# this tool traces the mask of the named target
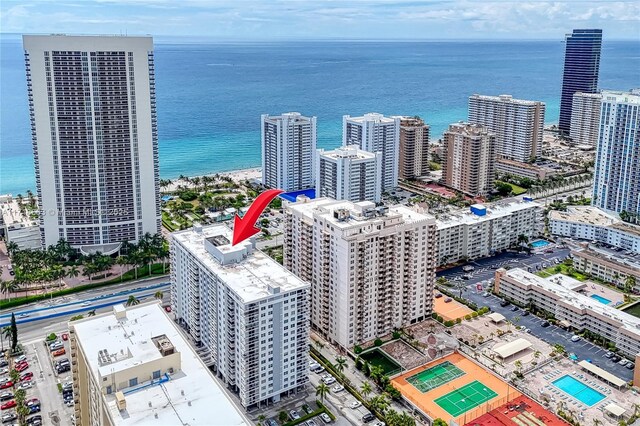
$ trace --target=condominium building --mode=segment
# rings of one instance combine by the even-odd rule
[[[82,426],[107,425],[120,426],[146,424],[179,425],[187,424],[228,425],[249,425],[253,424],[234,404],[224,388],[214,377],[199,358],[175,324],[166,314],[159,303],[155,301],[134,306],[115,305],[111,311],[69,323],[74,397],[75,425]]]
[[[552,168],[541,164],[531,163],[523,163],[518,161],[502,158],[498,158],[495,163],[496,176],[499,177],[506,174],[510,174],[535,180],[544,180],[557,175],[563,171],[556,168]]]
[[[309,284],[301,280],[265,254],[255,248],[255,238],[231,246],[232,231],[224,225],[214,225],[206,227],[196,226],[190,229],[171,234],[171,286],[172,308],[176,318],[203,352],[209,363],[214,365],[218,376],[228,388],[237,392],[242,405],[248,408],[279,401],[281,397],[303,389],[308,381],[309,305]]]
[[[496,157],[496,139],[494,134],[489,132],[486,126],[466,123],[457,123],[449,126],[448,130],[444,132],[443,151],[444,160],[442,171],[442,180],[444,184],[461,191],[472,196],[485,195],[493,189],[495,174],[494,166]]]
[[[562,87],[559,120],[559,127],[561,134],[570,135],[572,114],[573,97],[576,92],[593,93],[597,92],[602,38],[602,29],[574,29],[572,33],[565,36],[565,54]]]
[[[387,334],[398,328],[424,320],[431,315],[437,251],[434,217],[419,213],[404,206],[377,207],[371,202],[355,203],[322,198],[288,205],[286,209],[284,253],[284,266],[304,280],[312,283],[312,326],[330,341],[346,349]]]
[[[612,342],[622,354],[633,357],[640,352],[640,318],[634,316],[619,310],[612,306],[606,305],[595,299],[577,292],[571,284],[565,284],[559,275],[547,278],[543,278],[518,268],[508,270],[502,269],[496,270],[494,288],[495,292],[522,305],[532,305],[549,313],[567,326],[579,331],[588,330],[601,336]]]
[[[574,268],[602,281],[612,283],[620,288],[624,288],[627,283],[628,277],[635,277],[635,285],[633,290],[640,293],[640,262],[634,256],[592,245],[586,244],[582,247],[570,250]]]
[[[541,156],[545,113],[545,106],[544,102],[513,99],[512,95],[488,96],[475,94],[469,97],[469,106],[468,117],[470,123],[486,126],[490,132],[495,134],[498,158],[504,158],[525,163]]]
[[[430,170],[429,165],[430,160],[429,143],[430,128],[420,117],[400,117],[399,150],[399,179],[411,179],[428,175]]]
[[[525,235],[528,239],[532,239],[542,233],[544,224],[543,207],[536,203],[531,201],[510,200],[491,204],[471,206],[469,211],[461,211],[437,215],[438,257],[438,265],[440,266],[461,261],[487,257],[506,249],[516,247],[521,243],[520,236]]]
[[[352,117],[348,115],[343,116],[343,146],[352,145],[358,145],[360,149],[371,152],[380,152],[382,156],[382,172],[381,191],[391,190],[397,186],[399,171],[398,163],[400,130],[400,117],[386,117],[381,114],[375,113],[369,113],[359,117]]]
[[[617,213],[625,212],[640,218],[640,88],[629,92],[623,92],[603,91],[599,133],[594,170],[594,182],[592,204],[600,208]]]
[[[289,112],[274,117],[264,113],[261,117],[262,157],[262,183],[267,187],[281,189],[288,192],[312,188],[314,184],[313,172],[317,138],[316,129],[316,117],[306,117],[297,112]]]
[[[595,207],[587,206],[571,206],[565,212],[551,210],[548,215],[549,228],[552,235],[605,243],[611,246],[635,253],[640,253],[640,226],[625,223],[616,217]]]
[[[23,40],[35,162],[36,182],[40,211],[40,233],[43,246],[54,245],[61,237],[83,253],[101,252],[107,255],[116,252],[123,241],[135,242],[146,233],[160,233],[161,223],[153,45],[152,37],[104,36],[69,36],[65,35],[31,36],[24,35]]]
[[[0,237],[3,237],[6,243],[15,243],[19,249],[39,249],[42,247],[38,217],[37,205],[34,210],[30,210],[25,207],[21,208],[17,200],[10,195],[0,197]],[[22,205],[26,204],[26,200]],[[35,217],[30,216],[35,214]]]
[[[316,197],[328,197],[338,200],[347,200],[355,202],[364,201],[381,202],[382,156],[380,152],[373,153],[359,149],[357,145],[348,145],[329,151],[319,149],[316,158]]]
[[[600,124],[600,114],[602,97],[600,93],[588,93],[576,92],[573,96],[570,126],[570,139],[577,145],[597,146]]]

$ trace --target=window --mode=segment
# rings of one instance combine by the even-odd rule
[[[152,372],[153,376],[153,379],[159,379],[161,375],[161,371],[159,370]]]
[[[111,394],[112,392],[112,387],[113,386],[109,385],[106,388],[106,392],[107,394]]]
[[[129,387],[137,386],[138,382],[137,376],[136,378],[130,379],[129,382]]]

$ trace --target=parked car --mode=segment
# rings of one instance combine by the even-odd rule
[[[525,310],[525,311],[522,312],[522,316],[524,316],[522,317],[530,315],[530,312]]]
[[[289,413],[290,417],[294,420],[296,420],[300,418],[300,417],[299,413],[295,410],[290,410]]]
[[[351,409],[355,409],[361,406],[362,405],[360,401],[355,400],[349,404],[349,406]]]
[[[338,384],[331,388],[332,393],[333,392],[336,393],[340,392],[344,390],[344,387],[342,385]]]
[[[572,343],[573,342],[576,342],[580,340],[580,336],[576,335],[573,335],[571,338]]]
[[[1,405],[0,406],[0,410],[4,410],[12,408],[14,408],[17,404],[15,400],[15,399],[8,401]]]
[[[34,414],[37,413],[41,411],[41,407],[40,404],[38,404],[29,406],[28,407],[30,411],[29,415],[30,414]]]
[[[71,370],[70,365],[66,364],[56,367],[56,372],[59,374],[70,371]]]
[[[20,377],[20,381],[28,381],[32,379],[33,377],[33,372],[25,372],[27,373],[23,373]]]
[[[61,336],[64,341],[67,341],[68,339],[68,335],[67,333],[63,333],[62,336]]]
[[[490,295],[490,293],[485,291],[485,292],[482,293],[482,296],[485,297],[489,297]]]
[[[0,383],[0,389],[5,389],[13,387],[13,382],[11,381],[5,381],[7,382]]]
[[[41,415],[37,415],[27,419],[27,424],[35,426],[38,426],[42,424],[42,417]]]
[[[435,298],[439,298],[443,297],[442,293],[436,293],[435,296]]]
[[[72,400],[70,400],[66,402],[65,405],[69,407],[75,406],[74,405],[74,401]]]
[[[20,384],[18,387],[18,389],[26,390],[32,388],[33,384],[31,381],[27,381],[27,382],[20,383]]]
[[[24,363],[15,367],[16,371],[21,372],[25,371],[29,367],[28,363]]]
[[[530,333],[531,331],[531,329],[529,328],[524,328],[523,332],[524,331],[526,333]]]
[[[4,375],[8,374],[9,370],[8,368],[0,368],[0,375]]]
[[[605,355],[606,358],[612,358],[614,355],[614,353],[612,352],[607,352]]]
[[[321,415],[320,413],[320,418],[327,424],[331,422],[331,420],[330,416],[326,413],[322,413]]]
[[[14,359],[14,363],[19,363],[27,361],[27,359],[26,355],[22,355]]]
[[[519,310],[519,307],[517,306],[513,306],[510,310],[514,312],[515,312]]]
[[[448,297],[443,301],[446,303],[450,303],[452,300],[452,298]]]
[[[0,394],[0,401],[5,401],[11,399],[15,398],[14,397],[13,393],[9,392],[4,392]]]
[[[623,358],[617,363],[622,366],[628,365],[627,364],[629,361]]]
[[[362,421],[365,423],[368,423],[374,420],[375,418],[372,413],[367,413],[362,417]]]
[[[500,302],[500,306],[502,307],[506,307],[506,306],[510,305],[510,302],[506,301],[508,300],[504,300]]]
[[[0,367],[4,367],[8,366],[8,362],[7,360],[3,360],[1,361],[0,362]]]
[[[621,357],[617,355],[614,355],[610,358],[612,362],[616,362],[616,363],[622,359]]]
[[[8,414],[3,414],[1,418],[3,424],[7,423],[12,422],[17,419],[17,415],[14,413],[6,413]]]
[[[53,343],[49,346],[51,352],[58,350],[64,347],[64,343],[58,341]]]
[[[37,398],[33,398],[26,401],[26,403],[27,406],[35,405],[39,405],[40,404],[40,400]]]
[[[57,350],[52,353],[53,357],[55,357],[60,356],[65,354],[66,352],[64,348],[62,348]]]
[[[316,422],[312,419],[311,419],[306,422],[306,425],[309,426],[318,426]]]
[[[471,275],[469,274],[465,274],[461,277],[465,280],[467,280],[471,279]]]
[[[636,365],[632,362],[628,362],[630,363],[627,363],[625,367],[630,370],[633,370],[635,366]]]
[[[540,325],[544,328],[549,327],[551,324],[547,321],[545,321]]]
[[[336,382],[335,378],[331,376],[330,376],[322,379],[322,380],[326,385],[330,385]]]

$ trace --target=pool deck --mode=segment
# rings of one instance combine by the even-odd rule
[[[614,307],[618,304],[623,303],[624,298],[623,294],[619,292],[607,287],[591,281],[585,281],[586,286],[583,290],[583,292],[590,297],[593,295],[596,295],[602,297],[611,301],[608,305]]]
[[[476,380],[495,391],[498,395],[487,402],[464,413],[457,417],[459,423],[470,421],[486,413],[486,410],[495,408],[514,398],[519,397],[521,393],[479,365],[458,353],[454,353],[409,371],[391,380],[392,385],[401,392],[405,399],[431,418],[441,418],[447,421],[453,417],[433,401]],[[406,380],[408,378],[426,369],[447,361],[448,361],[466,373],[460,377],[427,392],[422,393]]]

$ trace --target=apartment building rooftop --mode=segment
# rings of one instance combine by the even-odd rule
[[[481,136],[488,133],[493,135],[493,133],[489,131],[487,127],[482,125],[460,121],[456,123],[450,124],[448,128],[445,132],[453,133],[464,134],[471,136]]]
[[[440,214],[437,219],[437,223],[438,229],[441,229],[462,224],[471,224],[508,216],[518,211],[541,206],[537,203],[532,201],[526,201],[523,199],[509,199],[495,203],[479,205],[474,205],[472,209],[466,210],[456,210],[444,214]],[[482,212],[483,208],[486,214],[478,214],[478,211]]]
[[[636,88],[629,91],[623,91],[603,90],[601,93],[603,100],[611,101],[615,99],[615,103],[624,103],[631,104],[640,105],[640,89]]]
[[[567,211],[561,211],[553,210],[549,212],[549,220],[562,220],[566,221],[588,223],[593,225],[606,226],[610,226],[617,222],[617,219],[611,215],[595,207],[589,206],[572,206],[567,208]]]
[[[143,383],[105,396],[108,411],[115,425],[132,425],[148,423],[167,424],[194,424],[247,425],[252,424],[235,406],[222,387],[214,378],[161,307],[158,301],[127,307],[117,304],[112,311],[69,323],[84,354],[89,368],[96,380],[109,377],[120,371],[151,363],[176,352],[180,353],[180,368],[166,380]],[[212,423],[212,413],[216,414]],[[124,408],[122,398],[126,404]]]
[[[522,105],[533,106],[540,103],[545,104],[542,102],[538,101],[515,99],[511,95],[505,94],[497,96],[474,94],[473,93],[472,97],[485,100],[498,101],[507,102],[515,104]]]
[[[547,278],[543,278],[519,268],[515,268],[506,271],[506,276],[510,277],[519,282],[526,284],[534,285],[541,288],[550,293],[556,294],[560,300],[583,310],[587,309],[597,314],[610,318],[619,322],[622,327],[632,331],[636,334],[640,335],[640,318],[634,316],[619,310],[614,307],[601,303],[595,299],[572,290],[572,286],[566,286],[562,285],[564,279],[556,275]]]
[[[26,212],[26,216],[22,214],[17,200],[9,196],[2,196],[2,202],[0,202],[0,215],[4,224],[9,228],[22,228],[34,226],[40,226],[37,218],[34,219],[30,218],[28,210]],[[24,199],[23,203],[28,205],[28,200]]]
[[[386,117],[382,114],[378,113],[375,113],[367,113],[362,116],[355,117],[349,116],[345,116],[347,120],[351,122],[362,123],[371,121],[385,123],[394,123],[395,121],[393,117]]]
[[[375,158],[377,154],[359,149],[358,145],[348,145],[346,146],[342,146],[330,151],[318,150],[318,155],[326,158],[337,159],[347,158],[356,159],[368,159]]]
[[[234,246],[230,244],[234,232],[225,225],[218,224],[204,227],[196,226],[187,230],[173,233],[172,237],[175,242],[181,244],[202,263],[205,267],[217,276],[245,303],[252,303],[277,293],[291,291],[308,287],[308,283],[304,282],[267,255],[255,248],[255,243],[253,238],[244,241]]]
[[[633,254],[628,255],[624,252],[604,247],[599,247],[593,244],[589,244],[571,251],[578,253],[582,253],[596,257],[613,263],[622,267],[629,268],[634,271],[640,276],[640,257],[636,257],[639,255]]]
[[[301,202],[289,205],[288,208],[299,212],[311,220],[315,216],[319,216],[325,219],[337,228],[346,229],[375,221],[379,221],[383,219],[387,221],[392,220],[388,225],[434,220],[433,216],[426,214],[420,213],[408,207],[400,205],[376,207],[373,202],[365,201],[355,203],[345,200],[337,201],[330,198],[321,198],[311,201]]]

